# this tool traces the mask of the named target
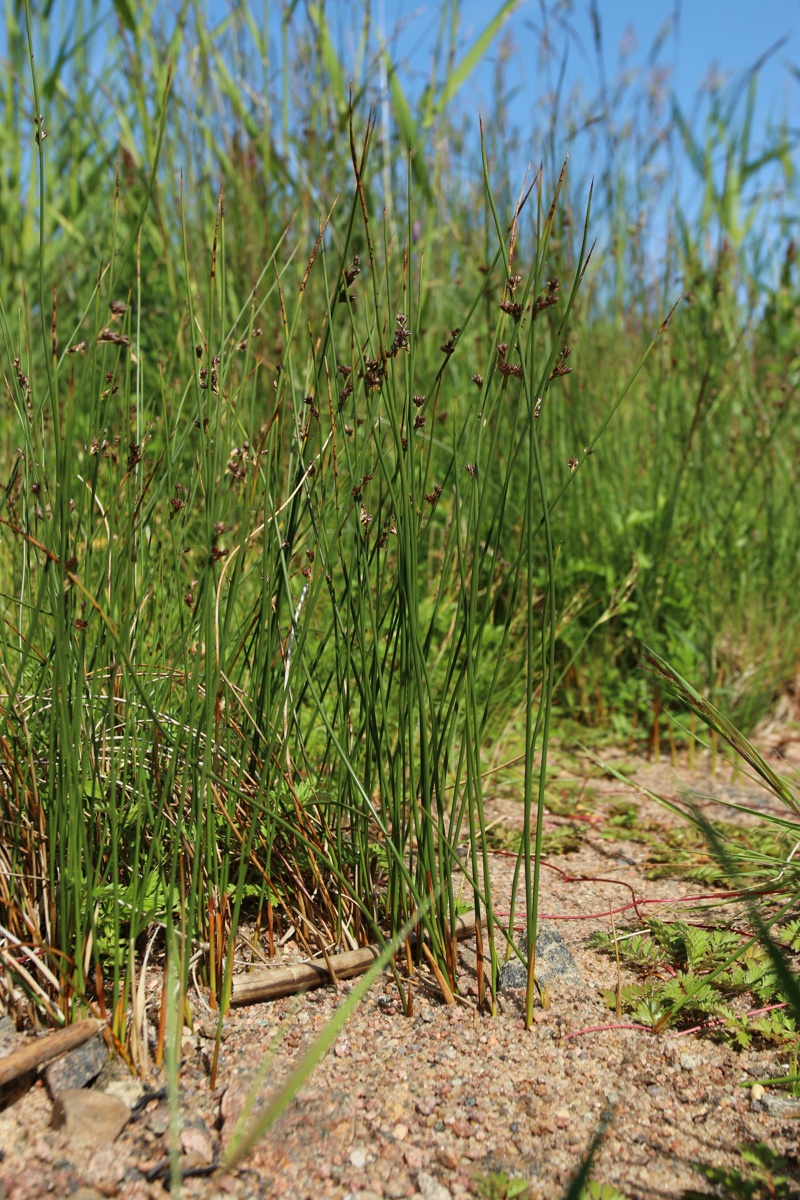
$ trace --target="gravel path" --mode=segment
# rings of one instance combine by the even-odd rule
[[[636,896],[669,901],[711,890],[671,878],[650,882],[644,875],[645,847],[635,842],[606,842],[591,828],[577,852],[555,858],[544,876],[541,906],[548,919],[544,929],[569,969],[553,971],[549,1010],[538,1009],[533,1030],[523,1030],[521,992],[503,992],[500,1013],[493,1019],[476,1013],[475,946],[461,946],[459,985],[464,1001],[448,1007],[418,983],[412,1019],[403,1017],[390,975],[376,984],[299,1096],[234,1176],[221,1179],[200,1174],[183,1181],[187,1197],[416,1198],[444,1200],[480,1195],[487,1177],[500,1173],[528,1180],[532,1199],[558,1200],[603,1119],[610,1121],[592,1175],[631,1199],[680,1196],[683,1188],[704,1186],[692,1163],[739,1166],[738,1143],[762,1140],[787,1157],[800,1195],[796,1119],[753,1101],[739,1081],[781,1073],[780,1057],[766,1046],[740,1051],[698,1035],[657,1035],[630,1028],[593,1029],[618,1023],[600,993],[617,982],[615,963],[586,946],[591,931],[610,928],[606,913]],[[43,1079],[0,1092],[0,1200],[56,1195],[91,1200],[98,1196],[163,1197],[169,1182],[154,1177],[164,1162],[168,1116],[164,1099],[147,1100],[119,1062],[106,1065],[91,1090],[110,1090],[140,1107],[113,1145],[94,1138],[90,1113],[84,1130],[52,1129],[53,1106]],[[233,1012],[225,1027],[215,1092],[209,1091],[210,1029],[201,1021],[194,1036],[185,1038],[181,1076],[183,1164],[203,1171],[229,1140],[258,1066],[271,1053],[263,1095],[268,1095],[325,1024],[351,984]],[[751,803],[750,782],[642,763],[636,775],[652,790],[671,796],[686,786]],[[513,860],[498,853],[491,859],[497,908],[509,905]],[[520,805],[507,792],[491,801],[490,816],[511,828],[520,821]],[[800,743],[782,740],[780,770],[800,769]],[[613,780],[595,779],[599,799],[637,794]],[[651,801],[641,800],[642,818],[668,824],[672,819]],[[20,1035],[6,1036],[0,1055],[19,1043]],[[155,1076],[146,1083],[155,1090],[164,1082]],[[676,907],[664,906],[659,915],[675,915]],[[490,1200],[503,1200],[497,1184]],[[758,805],[771,803],[759,791]]]

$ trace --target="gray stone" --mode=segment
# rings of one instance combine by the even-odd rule
[[[12,1018],[6,1014],[0,1017],[0,1057],[3,1057],[14,1050],[20,1039],[17,1033],[15,1024]]]
[[[583,981],[582,973],[561,935],[553,924],[545,923],[540,927],[537,939],[536,970],[536,977],[542,985],[559,981],[571,985],[580,985]]]
[[[582,974],[566,944],[555,926],[548,922],[540,925],[536,945],[536,980],[542,986],[560,984],[568,988],[579,986],[583,981]],[[517,958],[503,965],[499,974],[499,986],[501,991],[527,988],[527,966]],[[519,948],[521,953],[527,954],[526,943],[521,942]]]
[[[54,1102],[51,1122],[54,1128],[63,1130],[68,1140],[99,1148],[107,1146],[117,1138],[130,1118],[130,1109],[117,1097],[86,1089],[70,1089],[58,1093]]]
[[[108,1057],[108,1050],[102,1038],[95,1037],[50,1064],[43,1073],[49,1093],[54,1099],[60,1092],[84,1088],[99,1075]]]
[[[697,1056],[689,1052],[682,1052],[679,1058],[681,1069],[687,1072],[692,1072],[696,1070],[699,1064],[699,1060]]]
[[[800,1118],[800,1097],[776,1096],[765,1094],[761,1099],[760,1104],[770,1117],[777,1118]]]
[[[505,991],[523,989],[527,988],[527,968],[516,958],[503,965],[499,973],[498,981],[499,991]]]

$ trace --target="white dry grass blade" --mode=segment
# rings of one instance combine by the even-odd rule
[[[42,1008],[56,1025],[64,1025],[64,1015],[51,1001],[47,992],[25,967],[20,960],[16,960],[4,949],[0,947],[0,960],[9,978],[17,977],[25,986],[31,996]]]
[[[149,1055],[146,998],[147,969],[152,950],[160,930],[156,929],[149,941],[138,974],[138,983],[134,990],[135,969],[134,958],[132,954],[131,988],[132,996],[131,1032],[131,1054],[140,1072],[145,1075],[149,1068]]]

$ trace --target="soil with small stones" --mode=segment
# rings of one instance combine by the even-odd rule
[[[739,1082],[783,1074],[779,1051],[757,1043],[741,1051],[703,1034],[652,1033],[621,1027],[600,994],[618,983],[614,960],[587,947],[591,932],[610,929],[609,911],[637,901],[663,901],[638,910],[673,917],[692,911],[682,900],[717,890],[678,879],[647,879],[645,844],[604,839],[602,822],[589,822],[577,852],[552,858],[543,874],[541,909],[549,929],[556,928],[579,968],[549,984],[550,1008],[536,1010],[533,1029],[524,1030],[521,992],[503,992],[495,1018],[477,1013],[474,941],[460,947],[459,1003],[447,1006],[434,994],[433,980],[416,979],[412,1018],[403,1017],[391,975],[376,984],[298,1096],[234,1175],[207,1174],[229,1141],[258,1066],[271,1055],[262,1095],[268,1096],[320,1032],[352,983],[234,1011],[225,1024],[214,1091],[209,1085],[213,1029],[208,1016],[184,1042],[180,1074],[182,1163],[197,1172],[184,1179],[182,1195],[189,1197],[416,1198],[445,1200],[484,1194],[486,1178],[500,1172],[529,1181],[531,1198],[561,1196],[604,1119],[609,1121],[591,1175],[631,1199],[680,1196],[684,1188],[704,1189],[693,1163],[739,1167],[738,1144],[763,1141],[788,1159],[790,1176],[800,1195],[797,1121],[765,1110]],[[163,1197],[170,1187],[167,1170],[169,1116],[164,1097],[146,1098],[119,1061],[107,1065],[92,1086],[126,1096],[134,1114],[112,1146],[69,1138],[51,1125],[53,1104],[42,1079],[20,1081],[0,1092],[0,1199],[15,1200],[51,1195],[87,1200],[100,1196]],[[667,799],[692,790],[786,816],[767,792],[726,768],[636,761],[635,781]],[[667,828],[679,821],[638,791],[594,767],[587,769],[598,808],[621,799],[637,800],[641,820]],[[763,735],[759,745],[779,772],[791,776],[800,771],[800,736],[783,729]],[[521,804],[508,788],[487,802],[487,817],[511,830],[521,828]],[[514,858],[495,852],[491,867],[496,908],[509,911]],[[25,1039],[0,1025],[0,1057]],[[289,945],[275,964],[298,961],[300,952]],[[154,1073],[144,1083],[156,1092],[165,1078]],[[709,800],[707,814],[733,818]],[[630,769],[630,760],[620,754],[604,757]],[[616,917],[618,924],[636,917],[631,910]]]

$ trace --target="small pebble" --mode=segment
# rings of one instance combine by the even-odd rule
[[[421,1171],[418,1176],[417,1181],[417,1186],[420,1193],[424,1200],[452,1200],[450,1190],[437,1181],[433,1176]]]
[[[52,1149],[44,1138],[40,1137],[36,1139],[33,1151],[35,1156],[41,1161],[48,1163],[52,1162],[54,1156]]]
[[[779,1096],[766,1094],[761,1102],[763,1108],[772,1118],[795,1120],[800,1117],[800,1098],[784,1095]]]
[[[110,1080],[102,1089],[106,1094],[114,1096],[121,1100],[132,1110],[144,1095],[144,1088],[140,1081],[132,1076],[126,1078]]]
[[[752,1100],[756,1101],[760,1101],[763,1097],[765,1093],[765,1088],[760,1084],[755,1084],[750,1090]]]
[[[690,1072],[695,1071],[699,1065],[699,1061],[696,1055],[688,1052],[682,1052],[679,1059],[681,1068],[685,1071]]]
[[[151,1132],[157,1136],[163,1136],[170,1124],[170,1115],[166,1104],[158,1104],[149,1114],[147,1120],[147,1126]]]
[[[210,1165],[214,1159],[214,1146],[208,1130],[202,1120],[198,1119],[191,1124],[186,1125],[181,1131],[180,1136],[181,1147],[185,1156],[191,1159],[190,1165],[194,1167]]]
[[[414,1146],[408,1146],[404,1153],[404,1156],[406,1164],[410,1170],[418,1170],[422,1167],[426,1157],[418,1147]]]

